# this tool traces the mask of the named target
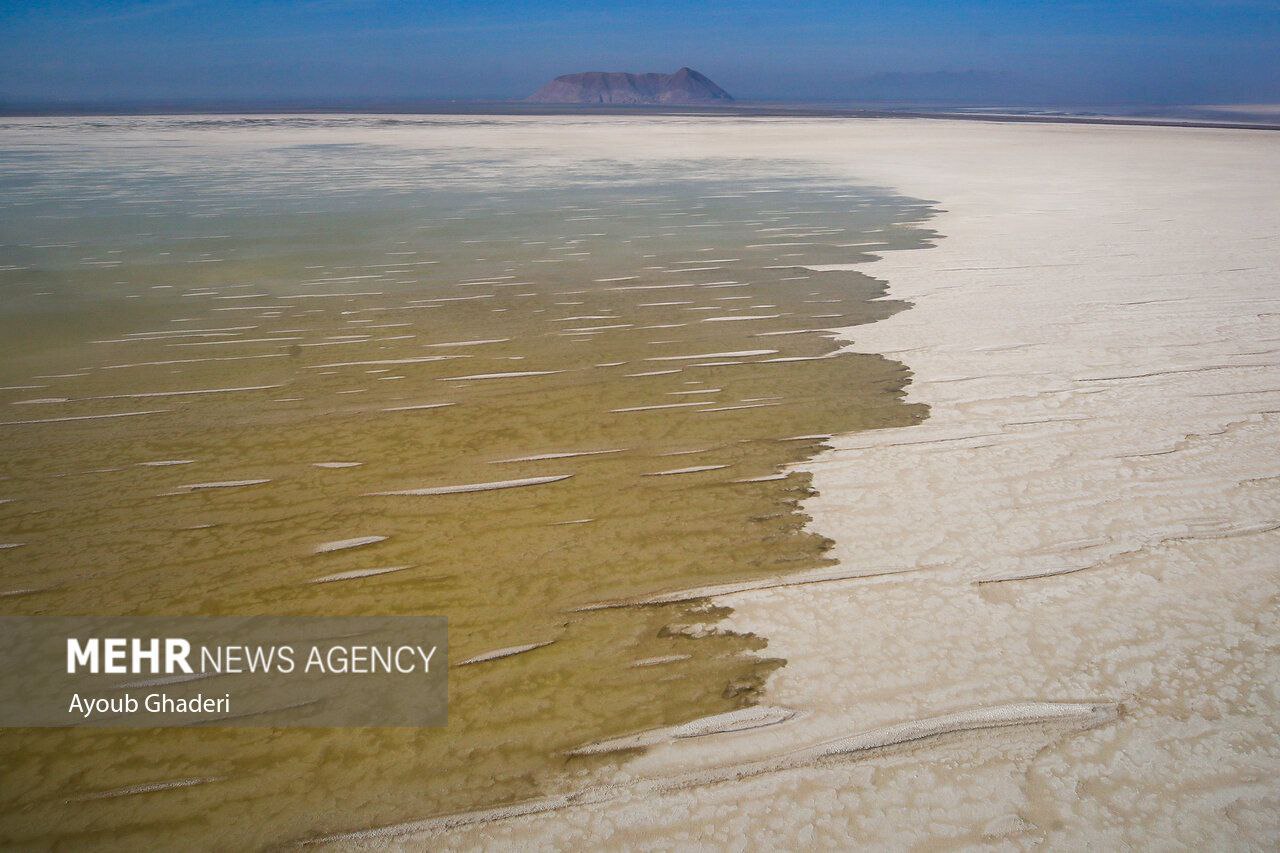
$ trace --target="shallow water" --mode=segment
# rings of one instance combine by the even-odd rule
[[[807,475],[761,480],[813,455],[823,435],[915,422],[925,411],[901,401],[906,369],[877,355],[839,354],[826,329],[874,321],[906,307],[881,298],[884,284],[857,272],[816,272],[797,266],[848,263],[927,242],[925,203],[792,173],[788,164],[665,163],[661,169],[599,164],[560,174],[528,168],[519,154],[418,148],[285,140],[236,146],[236,128],[215,120],[201,130],[227,149],[167,136],[167,126],[56,127],[48,135],[0,129],[0,188],[4,201],[0,286],[0,544],[0,612],[11,614],[444,614],[451,620],[450,724],[443,730],[4,731],[3,834],[21,843],[265,845],[513,800],[579,782],[612,758],[563,756],[581,744],[747,705],[773,667],[765,639],[718,631],[720,612],[701,603],[574,612],[589,603],[821,566],[826,542],[803,529]],[[538,649],[457,667],[465,659],[531,643]],[[195,780],[193,784],[138,791],[131,786]]]

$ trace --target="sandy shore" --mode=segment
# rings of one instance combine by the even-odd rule
[[[1275,652],[1280,522],[1280,147],[1269,134],[1244,131],[973,124],[950,122],[512,120],[502,144],[538,146],[546,158],[619,157],[780,157],[940,203],[939,248],[896,253],[866,268],[916,307],[881,323],[849,330],[852,348],[898,357],[916,372],[908,397],[933,407],[925,425],[842,437],[812,466],[820,495],[808,504],[816,529],[835,539],[840,569],[874,577],[728,594],[733,626],[769,637],[769,652],[789,659],[767,687],[774,724],[659,744],[606,780],[583,780],[582,793],[496,814],[393,828],[347,842],[459,848],[593,845],[698,848],[989,846],[1271,848],[1280,840],[1280,661]],[[459,145],[498,144],[492,129],[459,127],[444,134]]]

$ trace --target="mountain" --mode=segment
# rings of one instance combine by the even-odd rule
[[[684,66],[673,74],[648,73],[636,74],[621,72],[588,72],[565,75],[555,78],[525,100],[532,102],[578,104],[702,104],[733,101],[732,96],[701,73]]]

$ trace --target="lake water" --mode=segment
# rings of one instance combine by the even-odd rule
[[[567,758],[565,751],[586,743],[749,705],[776,666],[766,640],[717,628],[724,611],[701,602],[577,611],[588,604],[821,567],[826,542],[803,528],[808,475],[791,471],[832,434],[919,421],[926,411],[901,401],[907,370],[877,355],[837,352],[830,329],[874,321],[905,308],[862,272],[810,270],[928,244],[928,204],[770,163],[595,161],[557,170],[523,148],[504,148],[501,126],[484,149],[441,145],[432,119],[122,119],[0,122],[0,601],[2,614],[438,614],[450,618],[450,719],[447,729],[3,731],[3,835],[21,844],[260,846],[510,801],[580,784],[618,756]],[[459,667],[467,659],[523,645],[537,648]]]

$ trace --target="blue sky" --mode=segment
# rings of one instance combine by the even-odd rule
[[[66,0],[58,2],[0,0],[0,99],[339,98],[521,97],[552,76],[578,70],[672,71],[685,64],[702,71],[740,98],[849,99],[895,85],[873,75],[973,72],[963,77],[926,77],[917,88],[952,79],[981,97],[1061,103],[1179,103],[1280,101],[1280,0],[1132,0],[1116,2],[1039,2],[1011,0],[936,2],[779,2],[775,0],[607,2],[572,0],[496,0],[492,2],[377,0]]]

